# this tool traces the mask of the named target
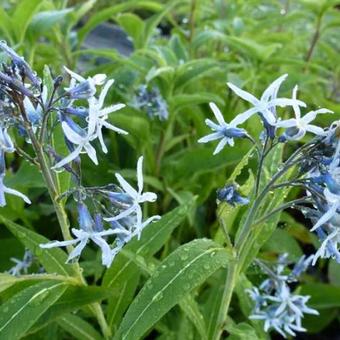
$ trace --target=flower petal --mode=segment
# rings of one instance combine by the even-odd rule
[[[88,143],[84,145],[84,149],[85,149],[87,154],[96,166],[97,164],[98,166],[98,159],[97,161],[96,151],[94,147],[89,143]]]
[[[65,137],[71,142],[78,145],[84,143],[84,137],[81,136],[77,133],[64,121],[62,123],[62,128],[64,132]]]
[[[143,156],[140,156],[137,163],[137,179],[138,193],[141,194],[143,190]]]
[[[80,146],[79,145],[76,149],[67,156],[52,167],[53,170],[60,168],[69,163],[78,157],[81,151],[82,147]]]
[[[216,140],[225,137],[219,132],[216,132],[212,133],[203,137],[198,140],[198,143],[208,143],[208,142]]]
[[[86,80],[86,79],[81,76],[78,74],[72,71],[65,66],[64,67],[64,68],[69,75],[73,78],[79,82],[82,82]]]
[[[254,96],[248,92],[241,89],[235,85],[229,82],[227,84],[230,89],[236,94],[243,99],[249,102],[255,106],[259,104],[259,100]]]
[[[115,175],[120,185],[123,189],[131,198],[136,199],[138,195],[138,192],[123,178],[120,174],[116,173]]]
[[[209,105],[213,112],[219,124],[222,126],[225,124],[225,121],[221,112],[215,103],[211,102],[210,101]]]
[[[9,188],[5,186],[4,185],[3,190],[4,192],[9,194],[17,196],[23,199],[27,204],[31,204],[31,202],[29,198],[23,194],[18,191],[14,189]]]
[[[246,111],[242,113],[237,115],[230,123],[231,126],[235,127],[240,124],[241,124],[251,117],[253,115],[258,112],[259,112],[259,109],[256,107],[252,108],[251,108]]]
[[[340,204],[337,202],[330,207],[330,208],[317,222],[313,227],[311,230],[311,231],[315,231],[317,229],[321,226],[328,222],[335,214]]]
[[[218,144],[213,154],[214,155],[215,155],[221,151],[225,146],[227,143],[227,138],[223,138]]]
[[[261,97],[261,101],[265,101],[266,102],[268,101],[270,97],[276,97],[278,91],[283,81],[285,81],[288,76],[288,74],[284,74],[272,82],[263,93]]]

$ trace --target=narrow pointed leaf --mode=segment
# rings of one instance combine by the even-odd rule
[[[131,340],[140,338],[165,314],[174,306],[181,301],[188,293],[201,284],[213,273],[221,267],[227,265],[230,255],[226,250],[210,240],[206,239],[199,239],[191,242],[180,247],[165,259],[162,263],[155,271],[152,276],[146,283],[135,299],[126,313],[115,337],[117,339]]]
[[[58,248],[46,249],[40,248],[40,244],[48,243],[50,241],[48,239],[3,217],[0,215],[0,222],[4,224],[9,230],[26,248],[30,249],[44,267],[47,272],[52,273],[56,273],[62,275],[69,276],[76,275],[77,273],[74,265],[70,264],[65,264],[67,258],[67,254],[62,250]]]
[[[65,283],[57,281],[50,281],[36,284],[23,290],[1,305],[0,310],[0,339],[18,339],[22,337],[45,311],[59,299],[68,286]]]

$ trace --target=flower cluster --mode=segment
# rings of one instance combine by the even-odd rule
[[[153,87],[150,91],[147,87],[147,85],[143,85],[139,87],[137,95],[135,99],[135,106],[139,109],[145,111],[150,118],[158,117],[159,121],[164,121],[168,119],[169,114],[167,104],[157,87]]]
[[[8,58],[8,63],[3,63],[0,74],[0,206],[6,206],[5,194],[11,194],[21,197],[25,202],[30,203],[29,199],[21,193],[6,186],[3,182],[6,170],[5,161],[5,153],[16,151],[27,160],[41,167],[52,198],[72,196],[78,205],[79,227],[71,230],[75,238],[62,241],[56,241],[41,245],[42,249],[68,246],[70,253],[67,261],[72,261],[80,256],[88,241],[94,242],[102,251],[102,264],[108,267],[122,247],[135,236],[140,237],[142,231],[149,223],[160,218],[159,216],[143,219],[141,204],[145,202],[154,202],[157,197],[154,193],[143,193],[143,156],[138,159],[137,170],[138,190],[134,189],[120,174],[115,174],[120,186],[110,184],[103,187],[86,187],[82,186],[81,165],[81,155],[86,154],[97,166],[98,160],[94,143],[98,143],[104,153],[109,152],[105,143],[103,129],[126,135],[128,132],[111,124],[108,115],[126,106],[121,103],[105,107],[105,99],[114,82],[103,74],[97,74],[86,78],[64,67],[65,72],[70,80],[66,87],[62,87],[63,75],[53,79],[49,72],[45,72],[43,79],[39,78],[26,61],[1,40],[0,48]],[[71,173],[73,187],[67,192],[59,193],[57,189],[56,177],[53,171],[66,171]],[[17,146],[11,138],[10,130],[16,131],[18,135],[24,137],[25,141],[31,145],[35,154],[31,155]],[[56,131],[62,131],[68,154],[63,156],[55,147],[53,136]],[[115,239],[109,244],[107,239],[113,235]]]
[[[142,211],[140,204],[146,202],[154,202],[157,198],[156,194],[149,192],[143,193],[143,174],[142,170],[143,162],[143,157],[140,157],[137,165],[137,172],[138,192],[119,174],[115,174],[122,188],[109,186],[97,188],[81,188],[81,192],[77,191],[75,195],[81,198],[78,203],[78,215],[79,229],[71,228],[75,238],[71,240],[61,241],[53,241],[49,243],[39,245],[43,248],[49,248],[71,246],[76,245],[68,257],[68,262],[78,258],[90,239],[102,250],[102,264],[109,267],[116,255],[123,247],[127,243],[136,235],[139,240],[142,230],[153,221],[160,219],[158,215],[143,220]],[[87,197],[96,203],[94,209],[95,211],[92,217],[85,202]],[[112,247],[107,241],[107,236],[116,236]],[[104,222],[108,222],[108,228],[104,228]],[[103,208],[104,203],[107,207]],[[106,215],[104,217],[103,210]]]
[[[296,281],[299,275],[306,270],[312,260],[313,256],[306,258],[303,256],[294,267],[289,274],[285,273],[287,264],[287,253],[279,257],[277,265],[274,270],[270,269],[261,262],[259,263],[263,271],[269,275],[269,278],[262,282],[259,288],[254,287],[247,291],[255,304],[250,319],[264,321],[264,331],[274,329],[284,337],[288,335],[295,336],[295,332],[302,332],[307,330],[302,327],[302,319],[305,314],[319,315],[317,311],[307,306],[306,304],[310,297],[296,294],[290,291],[289,283]]]
[[[233,147],[234,143],[234,138],[246,138],[251,139],[246,130],[238,127],[240,125],[256,114],[260,117],[265,129],[265,135],[271,139],[275,139],[278,128],[285,128],[285,132],[279,137],[279,141],[294,140],[299,140],[305,135],[307,131],[320,136],[325,135],[325,131],[321,128],[309,123],[316,118],[317,114],[324,113],[330,113],[331,111],[324,109],[309,112],[302,117],[300,107],[306,107],[306,104],[296,98],[297,92],[297,87],[294,88],[292,98],[279,98],[277,97],[280,86],[287,77],[287,73],[274,81],[263,93],[260,99],[230,83],[226,83],[232,91],[241,98],[250,103],[253,107],[238,115],[229,123],[226,123],[221,112],[213,102],[209,104],[217,120],[217,124],[206,118],[206,123],[214,132],[198,140],[199,143],[205,143],[220,139],[220,140],[213,154],[219,153],[227,144]],[[282,120],[277,117],[276,107],[292,107],[295,114],[295,118],[286,120]]]
[[[288,75],[283,75],[276,80],[265,90],[260,99],[228,82],[228,87],[240,97],[253,105],[253,107],[235,117],[230,123],[226,123],[221,112],[214,103],[209,103],[219,124],[216,124],[207,118],[206,123],[214,132],[200,139],[200,144],[215,140],[220,139],[214,153],[220,152],[226,144],[234,145],[234,138],[248,138],[258,147],[255,140],[250,136],[246,130],[238,126],[255,114],[259,116],[264,126],[264,130],[260,139],[263,149],[258,154],[267,155],[270,149],[279,144],[289,141],[300,141],[308,131],[315,135],[312,141],[303,145],[295,154],[294,162],[286,165],[290,166],[295,163],[299,169],[297,176],[283,185],[290,186],[300,186],[306,190],[306,200],[298,207],[306,216],[311,219],[314,225],[311,230],[316,232],[321,244],[314,257],[313,264],[315,264],[318,258],[333,258],[340,263],[340,121],[334,122],[330,128],[324,129],[311,123],[318,114],[334,113],[324,108],[308,112],[304,115],[301,114],[301,107],[306,107],[305,103],[297,99],[297,86],[294,87],[291,99],[277,97],[280,86]],[[240,196],[232,185],[219,190],[217,194],[220,201],[226,201],[231,204],[246,204],[248,200]],[[276,110],[277,106],[284,107],[292,107],[295,117],[284,120],[278,117]]]
[[[33,97],[33,92],[29,89],[29,85],[33,89],[40,85],[39,79],[36,76],[25,61],[25,60],[20,57],[11,49],[7,45],[4,41],[0,41],[0,49],[6,53],[11,59],[11,64],[4,67],[2,71],[0,71],[0,114],[0,206],[2,207],[6,205],[6,201],[5,194],[9,194],[17,196],[23,199],[26,203],[30,204],[31,203],[28,197],[14,189],[8,187],[4,184],[4,180],[6,173],[5,153],[14,153],[15,149],[14,144],[8,132],[11,127],[16,127],[20,131],[24,131],[24,121],[18,117],[12,114],[14,103],[10,98],[14,95],[17,96],[25,97],[26,103],[31,101],[29,98]],[[21,80],[26,78],[31,84],[27,84]],[[26,118],[30,120],[31,116]]]
[[[315,231],[322,244],[315,255],[313,263],[319,258],[333,258],[340,264],[340,121],[336,121],[330,128],[325,135],[319,142],[314,144],[306,154],[306,157],[301,166],[301,172],[305,173],[305,177],[301,180],[301,184],[305,186],[307,194],[312,200],[312,207],[305,207],[301,210],[314,224],[311,231]]]

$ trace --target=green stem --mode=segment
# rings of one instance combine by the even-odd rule
[[[34,149],[36,153],[40,166],[48,191],[54,207],[64,240],[71,240],[72,238],[69,229],[69,223],[67,215],[62,202],[58,201],[59,192],[57,187],[55,181],[42,147],[38,142],[33,132],[29,126],[27,129]],[[100,303],[93,303],[90,307],[93,313],[97,319],[100,326],[105,339],[109,339],[111,335],[111,330],[107,323],[102,309]],[[75,264],[76,267],[79,281],[85,285],[87,285],[86,281],[82,275],[82,271],[78,263]],[[74,249],[71,245],[67,247],[69,253]]]
[[[91,306],[91,308],[94,313],[93,313],[96,317],[98,321],[100,327],[105,339],[109,339],[112,337],[112,333],[110,328],[108,324],[107,323],[106,319],[100,304],[98,303],[93,303]]]
[[[221,303],[219,309],[217,319],[215,330],[215,334],[213,335],[212,339],[219,340],[221,337],[228,312],[233,292],[235,285],[237,281],[238,268],[236,258],[230,264],[228,268],[228,272],[223,292],[221,299]]]
[[[227,317],[230,304],[234,289],[238,279],[238,275],[242,272],[245,261],[252,247],[255,236],[252,240],[250,236],[253,230],[252,226],[253,226],[257,212],[260,207],[263,200],[271,189],[274,183],[282,176],[293,166],[301,160],[297,156],[307,147],[308,147],[314,144],[310,143],[302,147],[294,152],[284,164],[284,165],[273,177],[257,197],[251,207],[244,223],[239,233],[236,238],[234,249],[236,256],[230,263],[223,293],[221,299],[221,303],[219,309],[215,333],[213,337],[214,340],[219,340],[223,331],[224,324]],[[260,229],[256,230],[256,234],[260,232]]]
[[[317,19],[316,28],[313,36],[311,42],[309,49],[305,58],[306,63],[308,63],[311,59],[312,55],[314,51],[318,41],[320,37],[321,28],[322,18],[322,14],[320,14]]]

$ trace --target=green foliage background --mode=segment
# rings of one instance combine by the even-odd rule
[[[114,173],[118,168],[125,178],[133,180],[135,176],[134,165],[139,155],[145,154],[146,185],[159,195],[158,204],[148,207],[149,213],[165,215],[161,221],[147,227],[140,242],[132,242],[116,259],[111,268],[104,272],[95,249],[88,248],[80,264],[90,285],[81,285],[75,280],[72,265],[65,265],[66,254],[60,250],[40,250],[41,234],[50,239],[60,238],[60,231],[40,173],[12,153],[9,160],[10,172],[7,177],[8,184],[29,195],[34,204],[27,208],[16,197],[9,197],[7,206],[1,209],[0,269],[4,272],[11,267],[10,257],[22,257],[24,246],[33,251],[48,275],[40,277],[33,275],[16,278],[3,273],[0,277],[0,339],[16,339],[23,336],[27,339],[100,339],[101,335],[93,317],[93,302],[102,301],[109,326],[116,339],[136,339],[149,333],[149,339],[212,339],[214,334],[216,298],[221,291],[230,254],[222,247],[223,237],[216,218],[215,191],[227,181],[238,179],[245,195],[249,193],[253,183],[254,162],[247,152],[251,146],[243,141],[213,157],[213,145],[199,145],[196,140],[208,132],[203,119],[213,116],[206,103],[213,101],[220,107],[227,121],[247,108],[225,87],[228,80],[258,96],[273,79],[286,72],[290,75],[281,93],[288,97],[294,85],[298,83],[301,98],[313,108],[326,107],[335,112],[335,116],[323,115],[318,119],[321,127],[340,117],[340,2],[333,0],[259,0],[115,1],[75,1],[23,0],[19,1],[0,1],[0,36],[26,58],[39,73],[48,65],[53,76],[60,74],[63,65],[90,75],[103,72],[116,81],[110,96],[110,101],[127,103],[127,107],[111,116],[111,121],[129,132],[128,136],[105,135],[110,154],[100,156],[98,167],[85,162],[84,177],[87,185],[98,185],[112,182]],[[321,261],[298,289],[311,296],[311,305],[320,311],[320,317],[307,317],[304,325],[310,333],[326,336],[339,329],[340,285],[340,266],[332,261]],[[260,239],[261,249],[254,249],[254,254],[270,260],[278,253],[288,252],[293,261],[318,244],[308,230],[308,224],[298,216],[285,212],[267,227]],[[226,327],[231,339],[266,339],[269,335],[264,333],[258,323],[247,319],[251,306],[243,290],[262,278],[251,265],[240,281],[232,305],[232,317]],[[116,25],[128,35],[133,47],[131,55],[121,55],[116,49],[107,47],[93,48],[87,43],[91,32],[105,22]],[[135,107],[134,102],[139,86],[147,84],[150,88],[157,86],[168,105],[169,120],[149,119],[146,112]],[[221,215],[226,222],[228,230],[234,235],[245,208],[222,208]],[[262,126],[251,121],[244,127],[254,135],[259,135]],[[76,223],[74,207],[68,204],[67,209],[72,222]],[[267,165],[269,179],[275,159],[281,155],[272,155],[272,163]],[[5,319],[14,314],[20,307],[24,307],[14,319]],[[289,196],[300,194],[294,190]],[[113,34],[107,40],[116,40]],[[186,270],[188,262],[194,264]]]

